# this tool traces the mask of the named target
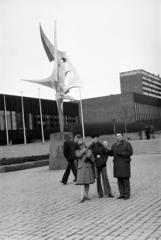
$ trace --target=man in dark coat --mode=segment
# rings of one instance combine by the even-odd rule
[[[145,129],[145,134],[148,140],[150,139],[150,130],[148,126],[146,126]]]
[[[101,174],[102,176],[103,185],[104,191],[104,195],[107,197],[114,197],[111,191],[111,189],[107,174],[106,164],[108,156],[106,150],[103,145],[99,140],[99,136],[98,135],[94,135],[92,136],[93,140],[90,146],[89,147],[91,150],[95,159],[95,161],[97,168],[98,175],[97,182],[97,187],[98,197],[101,198],[103,197],[103,191],[101,181]]]
[[[120,196],[116,199],[122,199],[126,200],[130,198],[130,182],[129,178],[131,177],[131,171],[130,164],[131,158],[129,157],[133,154],[133,150],[131,144],[127,141],[123,139],[123,133],[120,131],[119,130],[116,134],[117,142],[113,144],[111,150],[108,150],[108,155],[113,156],[114,168],[114,177],[117,178],[118,182],[118,186],[120,194]]]
[[[77,158],[76,154],[75,153],[76,149],[76,145],[74,141],[71,140],[68,134],[66,134],[65,137],[64,145],[64,149],[63,151],[64,155],[68,162],[68,164],[62,179],[63,180],[59,181],[66,185],[67,183],[70,172],[71,169],[75,177],[74,181],[76,181],[77,172],[76,167],[74,162]]]

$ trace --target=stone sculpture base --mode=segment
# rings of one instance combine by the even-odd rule
[[[73,141],[73,133],[71,132],[66,132],[62,133],[60,132],[58,133],[54,133],[50,135],[50,142],[49,159],[49,170],[65,169],[67,165],[67,161],[64,156],[63,153],[63,152],[64,134],[68,134]]]

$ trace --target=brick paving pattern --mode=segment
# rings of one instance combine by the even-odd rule
[[[73,180],[74,178],[71,172],[68,184],[63,186],[60,182],[64,170],[49,171],[48,166],[26,170],[0,174],[0,240],[82,240],[136,240],[161,240],[161,155],[156,154],[152,155],[133,156],[131,164],[132,171],[131,186],[131,198],[126,201],[121,199],[117,200],[119,194],[116,180],[113,176],[113,164],[111,156],[108,160],[108,174],[113,193],[115,198],[104,198],[99,199],[96,192],[96,184],[90,185],[90,194],[91,200],[83,203],[79,203],[80,193],[80,186],[76,186]]]

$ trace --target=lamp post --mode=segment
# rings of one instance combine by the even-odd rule
[[[116,124],[116,119],[113,119],[113,123],[114,131],[114,135],[116,133],[116,129],[115,122]]]

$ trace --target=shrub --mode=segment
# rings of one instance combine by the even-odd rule
[[[0,159],[0,166],[15,164],[19,164],[27,162],[31,162],[36,161],[44,160],[49,158],[49,154],[45,154],[47,155],[33,156],[13,158],[4,158]]]

